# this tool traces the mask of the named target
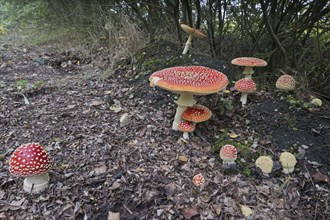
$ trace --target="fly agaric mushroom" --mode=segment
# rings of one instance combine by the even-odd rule
[[[202,186],[200,185],[204,184],[205,180],[203,176],[201,175],[203,174],[196,174],[193,178],[193,184],[197,186]]]
[[[227,144],[229,145],[224,145],[221,149],[219,153],[220,157],[223,161],[223,166],[226,168],[231,167],[229,166],[235,165],[235,161],[237,158],[237,149],[232,145],[231,145]]]
[[[288,152],[282,152],[280,156],[280,162],[283,168],[283,172],[286,174],[293,172],[295,166],[297,162],[297,161],[294,155]]]
[[[181,24],[181,28],[187,33],[189,34],[189,36],[187,42],[186,41],[184,49],[182,53],[183,55],[187,54],[188,51],[192,41],[193,37],[204,38],[206,37],[206,35],[197,29],[193,28],[190,27],[190,26],[183,24]]]
[[[280,90],[281,91],[293,91],[295,88],[295,80],[293,76],[285,74],[285,75],[280,76],[277,80],[276,83],[276,88]]]
[[[195,104],[197,105],[195,105],[191,107],[187,107],[187,108],[182,114],[182,118],[187,121],[192,121],[190,122],[198,123],[206,121],[210,119],[212,115],[212,112],[205,106]]]
[[[249,93],[253,93],[256,89],[256,85],[254,81],[252,79],[248,78],[244,78],[239,80],[235,83],[235,84],[234,88],[239,92],[241,93],[241,97],[240,100],[243,107],[246,104],[247,100],[247,96]]]
[[[9,165],[10,173],[16,176],[25,177],[23,189],[28,192],[39,192],[43,190],[48,187],[50,178],[48,172],[51,167],[51,158],[47,151],[38,143],[30,143],[22,145],[14,151],[9,161]]]
[[[231,62],[233,65],[244,66],[245,68],[243,72],[246,78],[250,78],[251,79],[253,72],[254,74],[253,67],[262,67],[267,66],[267,62],[261,59],[252,57],[240,57],[232,60]]]
[[[268,156],[261,156],[255,161],[255,165],[259,168],[260,168],[264,175],[267,176],[268,176],[268,174],[272,171],[273,165],[273,160]]]
[[[176,103],[178,105],[172,127],[173,130],[178,130],[178,126],[181,120],[181,115],[186,109],[186,107],[192,106],[196,104],[196,102],[193,95],[206,95],[215,93],[225,88],[229,82],[227,76],[220,72],[206,67],[200,66],[178,66],[164,69],[156,72],[152,74],[149,78],[150,86],[153,87],[157,86],[172,92],[180,94],[180,96]]]
[[[189,132],[191,132],[195,130],[195,123],[194,123],[187,121],[181,121],[178,126],[178,130],[179,130],[183,132],[183,138],[185,139],[189,139]]]

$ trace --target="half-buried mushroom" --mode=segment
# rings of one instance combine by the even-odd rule
[[[220,150],[219,154],[221,159],[223,160],[223,164],[224,168],[229,168],[231,166],[235,165],[235,161],[237,158],[237,149],[232,145],[231,145],[227,144],[229,145],[224,145]]]
[[[189,139],[189,132],[193,132],[195,129],[195,123],[188,121],[181,121],[178,126],[178,130],[182,131],[183,133],[183,138],[185,139]]]
[[[260,168],[263,174],[263,175],[268,176],[269,176],[269,173],[271,173],[273,166],[273,160],[268,156],[260,156],[255,162],[256,167]]]
[[[185,111],[187,107],[192,106],[196,104],[196,102],[193,95],[205,95],[212,94],[218,92],[226,87],[229,82],[226,75],[216,70],[201,66],[178,66],[164,69],[156,72],[152,74],[149,78],[150,86],[153,87],[157,86],[172,92],[180,94],[180,96],[176,103],[178,105],[172,127],[173,130],[178,130],[178,126],[181,120],[181,114]]]
[[[293,91],[295,88],[295,80],[293,76],[285,74],[285,75],[280,76],[277,80],[276,83],[276,88],[281,91]]]
[[[288,174],[294,171],[294,168],[297,162],[297,161],[294,155],[288,152],[282,152],[280,156],[280,162],[283,168],[283,172],[286,174]]]

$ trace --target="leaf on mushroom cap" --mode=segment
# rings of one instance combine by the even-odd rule
[[[207,36],[199,30],[191,27],[185,24],[181,24],[181,27],[186,33],[191,34],[195,37],[203,38]]]
[[[191,132],[195,130],[195,124],[193,122],[187,121],[181,121],[178,126],[178,128],[180,131],[187,132]]]
[[[293,76],[285,74],[285,75],[280,76],[277,80],[276,83],[276,88],[282,91],[293,91],[295,88],[295,80]]]
[[[260,67],[267,66],[267,62],[261,59],[252,57],[240,57],[232,60],[231,63],[234,65],[243,66],[256,67]]]
[[[178,66],[164,69],[156,72],[152,74],[149,78],[150,86],[157,86],[172,92],[181,94],[183,93],[195,95],[206,95],[215,93],[223,89],[228,85],[229,81],[226,75],[216,70],[201,66]]]
[[[255,82],[251,79],[247,78],[243,78],[243,79],[238,80],[235,84],[234,88],[239,92],[244,93],[252,93],[256,90],[256,86]]]
[[[227,160],[233,161],[237,159],[237,149],[232,145],[224,145],[221,149],[219,153],[221,159],[225,161],[229,161]]]
[[[10,173],[14,175],[24,177],[29,176],[40,175],[48,172],[51,167],[51,158],[46,150],[38,143],[29,143],[22,145],[14,151],[9,161]]]
[[[209,120],[211,118],[212,114],[212,113],[206,106],[200,105],[195,105],[191,107],[188,107],[182,114],[182,118],[187,121],[191,121],[192,122],[197,123]]]

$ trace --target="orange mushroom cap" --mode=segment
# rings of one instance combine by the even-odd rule
[[[184,93],[195,95],[206,95],[215,93],[223,89],[228,85],[229,81],[226,75],[216,70],[201,66],[178,66],[164,69],[156,72],[152,74],[149,78],[150,86],[158,86],[162,88],[179,94]]]
[[[276,82],[276,88],[283,91],[291,91],[295,89],[295,80],[293,76],[285,74],[285,75],[280,76]]]
[[[195,37],[203,38],[207,36],[199,30],[191,27],[185,24],[181,24],[181,27],[186,33],[191,34]]]
[[[244,93],[252,93],[256,90],[256,86],[255,82],[251,79],[247,78],[243,78],[243,79],[238,80],[235,84],[234,88],[239,92]]]
[[[206,106],[200,105],[195,105],[191,107],[188,107],[182,114],[182,118],[187,121],[191,121],[192,122],[197,123],[209,120],[212,115],[212,113]]]
[[[252,57],[238,57],[240,58],[236,58],[231,61],[232,64],[240,66],[259,67],[267,66],[267,62],[261,59]]]

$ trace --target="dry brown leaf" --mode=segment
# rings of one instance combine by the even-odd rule
[[[325,175],[318,171],[319,172],[314,173],[312,176],[315,182],[329,182],[329,178]]]
[[[199,214],[199,211],[198,207],[192,207],[190,208],[186,208],[181,211],[182,215],[187,219],[191,219],[194,215],[195,216]]]
[[[0,190],[0,200],[4,197],[5,193],[4,191]]]
[[[103,104],[103,102],[98,100],[92,100],[91,103],[92,106],[98,106],[102,104]]]
[[[97,175],[106,173],[107,169],[106,165],[102,164],[102,165],[95,168],[94,169],[95,174]]]
[[[177,158],[182,162],[187,162],[188,160],[187,156],[183,155],[181,155]]]
[[[166,185],[165,186],[165,191],[167,195],[173,195],[174,194],[176,190],[176,186],[175,183],[170,183]]]
[[[121,185],[119,182],[114,182],[109,188],[110,190],[114,190],[119,188]]]
[[[221,214],[222,206],[221,204],[214,204],[212,205],[214,210],[217,215],[220,215]]]
[[[110,211],[108,212],[108,216],[107,220],[120,220],[120,213],[116,212],[112,212]]]

